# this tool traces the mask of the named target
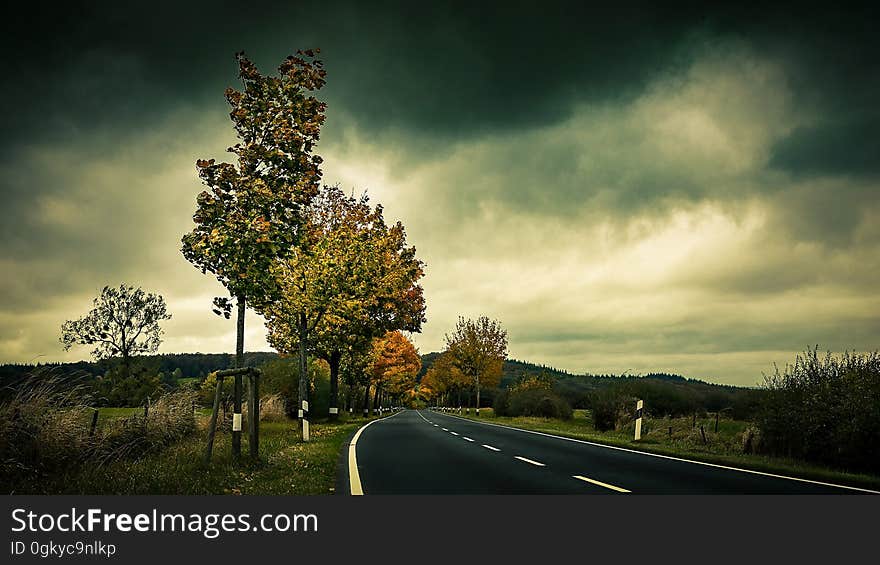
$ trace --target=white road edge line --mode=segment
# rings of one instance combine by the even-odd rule
[[[579,475],[574,475],[573,478],[603,487],[619,492],[624,493],[631,493],[631,491],[626,489],[605,483]]]
[[[496,452],[500,452],[501,450],[497,448],[486,444],[482,444],[482,447]]]
[[[536,466],[544,467],[547,466],[543,463],[533,460],[520,456],[515,456],[515,458],[519,460]]]
[[[364,493],[357,466],[356,447],[357,442],[364,430],[373,423],[394,417],[403,412],[401,411],[386,417],[369,421],[358,430],[353,437],[349,445],[348,459],[349,467],[349,483],[351,495],[364,495]]]
[[[468,437],[464,436],[462,436],[462,440],[463,439],[469,442],[473,442],[474,440]]]
[[[442,415],[488,426],[493,426],[521,432],[553,438],[561,440],[584,444],[642,455],[711,467],[776,478],[819,485],[880,495],[880,491],[807,479],[776,474],[700,461],[653,453],[572,438],[498,424],[485,422],[443,413]]]

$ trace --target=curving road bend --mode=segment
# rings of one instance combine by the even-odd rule
[[[633,451],[475,421],[426,410],[406,410],[365,426],[353,438],[337,492],[360,494],[744,494],[814,494],[879,493],[867,490],[753,472]]]

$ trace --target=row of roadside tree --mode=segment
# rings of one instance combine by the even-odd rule
[[[182,237],[182,254],[199,269],[216,277],[229,294],[214,299],[215,313],[229,318],[236,309],[238,366],[244,354],[245,309],[252,308],[267,320],[269,342],[283,355],[295,356],[299,359],[298,409],[308,410],[308,358],[325,359],[330,371],[329,418],[338,417],[339,372],[342,365],[366,367],[376,339],[392,340],[395,331],[418,332],[424,320],[425,304],[420,280],[424,274],[424,263],[416,257],[416,249],[408,244],[403,224],[385,222],[382,205],[372,205],[366,195],[346,195],[339,187],[322,184],[322,158],[315,153],[327,105],[315,96],[325,83],[326,73],[316,51],[306,50],[286,58],[273,76],[263,75],[243,53],[236,54],[242,88],[225,90],[237,143],[227,149],[236,157],[233,163],[200,158],[196,167],[206,189],[198,195],[194,229]],[[240,396],[240,384],[236,382],[234,397]]]

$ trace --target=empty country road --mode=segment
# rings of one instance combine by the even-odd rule
[[[340,475],[338,492],[356,494],[754,494],[826,494],[871,493],[867,490],[744,471],[610,447],[474,421],[427,410],[406,410],[383,419],[373,421],[359,430],[345,449],[343,471]]]

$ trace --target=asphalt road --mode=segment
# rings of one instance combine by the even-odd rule
[[[406,410],[384,419],[374,421],[359,431],[348,449],[338,491],[356,494],[731,494],[842,494],[865,492],[856,489],[749,472],[614,448],[483,423],[426,410]]]

